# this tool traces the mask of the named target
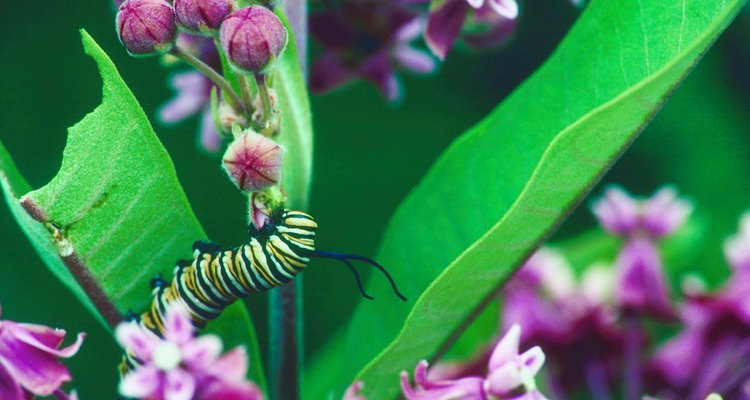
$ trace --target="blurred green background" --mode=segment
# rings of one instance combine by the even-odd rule
[[[548,1],[530,0],[523,3],[523,12],[515,40],[505,49],[484,55],[455,51],[434,77],[402,75],[406,97],[397,105],[386,104],[371,86],[359,83],[324,96],[312,96],[315,133],[315,160],[311,210],[320,224],[318,248],[373,255],[390,214],[445,147],[464,130],[474,124],[542,63],[575,19],[579,11],[564,0]],[[695,201],[701,220],[705,222],[705,240],[691,256],[692,271],[699,271],[714,284],[727,274],[720,247],[724,238],[735,230],[737,217],[750,206],[750,45],[750,16],[743,12],[602,183],[619,182],[636,194],[647,195],[664,182],[674,184]],[[80,0],[24,2],[1,0],[0,5],[0,137],[33,187],[40,187],[50,180],[60,166],[67,128],[99,105],[101,86],[95,65],[81,50],[78,29],[84,27],[109,54],[153,121],[156,108],[172,95],[166,84],[167,73],[155,59],[129,58],[115,36],[112,4],[105,0]],[[0,208],[0,301],[5,319],[46,324],[89,334],[83,348],[69,363],[82,399],[114,398],[120,353],[111,337],[48,272],[3,204]],[[246,239],[244,200],[224,176],[217,157],[206,156],[195,150],[196,117],[172,128],[153,123],[174,161],[180,179],[198,217],[210,237],[219,243],[236,244]],[[346,320],[359,296],[351,274],[335,263],[315,262],[304,275],[306,355],[310,355]],[[267,296],[263,295],[247,299],[265,352],[266,347]],[[594,225],[586,206],[579,208],[556,235],[564,238]],[[677,277],[688,271],[672,271]]]

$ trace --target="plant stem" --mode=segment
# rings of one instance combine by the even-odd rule
[[[262,116],[261,127],[264,131],[268,129],[273,111],[271,102],[269,89],[267,83],[266,74],[256,74],[255,77],[257,84],[263,110]]]
[[[270,399],[293,400],[299,399],[300,390],[299,385],[300,367],[302,355],[302,329],[300,329],[302,321],[302,281],[301,276],[297,276],[292,284],[283,286],[271,292],[270,301],[270,371]]]
[[[238,79],[243,99],[245,104],[245,108],[248,114],[250,114],[250,111],[253,107],[253,98],[250,86],[249,80],[243,75],[238,75]]]
[[[286,285],[270,292],[269,312],[270,340],[270,399],[299,400],[301,371],[300,367],[304,352],[303,333],[304,320],[303,315],[303,277],[298,275],[292,284]],[[307,76],[306,56],[307,52],[307,2],[303,0],[284,0],[283,5],[285,13],[292,18],[293,31],[292,36],[296,41],[300,64],[305,80]],[[264,77],[260,79],[256,77],[264,109],[264,119],[269,117],[270,103]],[[303,210],[307,208],[307,194],[298,194],[295,201],[290,202],[287,206],[294,209]]]
[[[174,55],[182,59],[216,84],[221,90],[222,96],[226,95],[225,99],[233,109],[244,114],[246,113],[246,106],[231,86],[229,82],[215,70],[198,58],[178,46],[175,46],[172,51]]]
[[[637,316],[633,315],[624,315],[626,333],[625,334],[624,375],[625,400],[636,400],[640,398],[641,393],[641,373],[640,362],[641,350],[640,322]]]

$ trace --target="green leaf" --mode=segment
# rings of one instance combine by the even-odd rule
[[[348,330],[338,387],[343,388],[354,378],[351,374],[387,346],[357,377],[365,382],[365,395],[376,400],[395,397],[399,370],[412,369],[419,359],[429,359],[441,353],[532,251],[548,236],[627,147],[739,10],[743,1],[718,1],[688,2],[674,0],[651,2],[640,0],[613,2],[598,0],[590,4],[550,59],[491,114],[455,142],[442,156],[398,210],[389,225],[378,258],[389,267],[409,298],[421,295],[412,308],[387,299],[380,277],[371,280],[369,292],[381,294],[375,302],[360,302]]]
[[[58,255],[58,247],[47,229],[40,223],[36,221],[24,210],[19,201],[20,196],[28,192],[32,189],[18,170],[10,155],[0,141],[0,183],[6,201],[13,215],[37,252],[54,275],[81,300],[84,305],[106,326],[106,323],[63,262]]]
[[[81,31],[84,50],[97,62],[103,81],[103,100],[101,105],[70,129],[60,171],[46,186],[31,192],[4,149],[0,147],[0,163],[3,188],[14,215],[50,269],[91,309],[111,327],[129,310],[140,312],[148,306],[152,298],[148,280],[159,274],[171,278],[176,259],[192,257],[191,243],[207,238],[191,209],[178,181],[170,158],[160,143],[139,104],[120,76],[111,60],[86,32]],[[212,330],[232,334],[223,336],[227,347],[243,344],[248,345],[251,359],[250,375],[262,385],[264,381],[254,330],[244,307],[239,303],[232,306],[218,319],[210,324]],[[36,221],[21,211],[21,205]]]

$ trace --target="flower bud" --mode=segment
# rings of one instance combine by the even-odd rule
[[[119,38],[130,54],[134,56],[145,56],[168,52],[173,46],[177,34],[174,12],[170,4],[163,0],[128,0],[120,5],[116,19],[117,30]]]
[[[251,6],[231,13],[224,20],[220,29],[220,39],[222,47],[233,67],[244,73],[265,73],[284,49],[288,39],[287,31],[278,17],[265,7],[257,6]]]
[[[174,0],[174,7],[177,24],[191,32],[210,35],[219,28],[223,20],[233,9],[233,0]]]
[[[239,189],[246,192],[256,192],[267,188],[277,183],[280,177],[282,148],[275,141],[257,133],[248,130],[232,142],[225,152],[223,159],[223,165],[230,178]]]

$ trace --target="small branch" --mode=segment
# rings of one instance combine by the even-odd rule
[[[123,320],[122,315],[116,307],[111,301],[83,261],[80,259],[73,246],[64,235],[63,231],[57,228],[47,219],[46,215],[30,197],[23,197],[20,202],[22,206],[29,215],[36,220],[46,225],[51,232],[53,238],[60,249],[65,248],[65,251],[59,251],[59,256],[67,268],[109,326],[113,329]]]
[[[246,106],[231,86],[231,85],[224,77],[211,67],[198,58],[178,46],[174,46],[172,53],[182,59],[204,75],[217,85],[221,89],[222,95],[226,95],[226,99],[230,106],[237,111],[245,114],[247,109]]]

